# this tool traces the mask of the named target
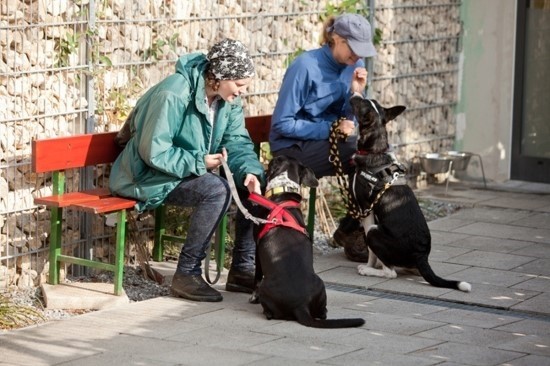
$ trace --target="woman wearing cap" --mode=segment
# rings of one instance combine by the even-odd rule
[[[353,171],[348,162],[356,149],[355,120],[349,104],[350,97],[355,93],[364,94],[366,85],[367,75],[363,58],[376,56],[376,52],[372,42],[371,26],[365,18],[356,14],[344,14],[334,18],[329,18],[325,24],[320,48],[304,52],[295,59],[286,71],[273,114],[270,135],[270,145],[273,155],[293,156],[313,169],[317,177],[335,175],[335,170],[329,160],[329,132],[334,121],[344,117],[339,123],[339,130],[350,137],[338,145],[341,160],[347,173]],[[368,251],[364,242],[362,230],[359,221],[346,216],[341,222],[333,237],[333,243],[344,247],[346,255],[349,259],[362,262],[368,260]]]
[[[111,191],[119,195],[133,198],[139,201],[136,208],[140,211],[154,208],[163,203],[185,207],[194,207],[186,239],[180,254],[171,289],[174,295],[196,301],[222,301],[222,295],[206,283],[202,277],[201,262],[206,256],[205,250],[217,226],[230,204],[231,194],[227,180],[212,172],[221,166],[221,158],[225,158],[239,188],[245,192],[261,192],[260,185],[263,180],[263,167],[254,152],[253,145],[245,128],[244,117],[240,95],[245,92],[254,74],[254,67],[247,50],[240,42],[226,38],[213,46],[207,54],[193,53],[180,57],[176,64],[175,72],[147,91],[137,102],[126,124],[132,133],[124,149],[113,165],[110,180]],[[254,271],[255,245],[252,232],[252,223],[238,212],[237,217],[237,229],[232,263],[226,287],[230,291],[252,292]]]

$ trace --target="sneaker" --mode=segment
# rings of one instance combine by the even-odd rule
[[[172,280],[171,291],[172,295],[183,298],[195,301],[212,302],[217,302],[222,301],[223,297],[219,292],[208,285],[201,275],[188,275],[179,273],[175,273]]]
[[[333,247],[343,247],[346,257],[351,261],[364,263],[368,261],[368,249],[365,240],[364,231],[362,228],[350,231],[351,232],[344,232],[340,227],[334,232],[332,240],[328,243]]]
[[[226,285],[226,290],[232,292],[237,292],[252,293],[254,289],[254,279],[255,275],[254,271],[243,271],[231,269],[228,274]]]

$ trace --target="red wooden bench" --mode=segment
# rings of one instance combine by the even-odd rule
[[[113,163],[122,149],[113,140],[118,132],[107,132],[34,140],[32,144],[32,170],[36,173],[52,173],[53,183],[53,195],[45,197],[34,197],[35,204],[44,205],[51,210],[51,226],[49,260],[49,284],[59,284],[60,262],[75,264],[114,272],[114,294],[121,295],[123,272],[127,209],[133,209],[136,202],[131,199],[112,196],[108,187],[104,187],[81,191],[66,192],[65,181],[65,170]],[[117,213],[116,243],[114,264],[105,263],[63,254],[61,246],[63,223],[63,212],[65,208],[97,214]],[[166,234],[165,225],[166,206],[162,205],[155,209],[155,231],[152,257],[153,261],[163,261],[163,241],[182,242],[183,238]],[[268,142],[271,123],[271,115],[247,117],[244,122],[259,155],[261,143]],[[217,280],[224,263],[225,241],[227,230],[227,217],[225,216],[217,229],[215,243],[215,258],[218,270]],[[316,189],[311,189],[308,216],[308,230],[312,238],[315,218],[315,204]],[[204,268],[208,279],[208,268]]]

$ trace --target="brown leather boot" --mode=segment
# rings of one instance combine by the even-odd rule
[[[368,248],[365,241],[364,231],[362,227],[359,229],[353,230],[349,232],[344,232],[340,227],[334,232],[331,245],[335,247],[338,246],[344,247],[344,252],[347,258],[352,261],[357,262],[361,262],[363,263],[368,261]]]
[[[171,293],[175,296],[195,301],[210,302],[217,302],[222,301],[223,297],[219,292],[208,285],[201,275],[189,275],[177,273],[172,278]]]
[[[253,271],[242,271],[231,269],[228,274],[226,285],[226,291],[237,292],[252,293],[254,289],[254,277],[255,275]]]

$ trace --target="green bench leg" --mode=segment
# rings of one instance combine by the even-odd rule
[[[114,274],[114,294],[119,296],[122,292],[122,288],[124,263],[124,252],[126,229],[126,210],[122,210],[118,212],[118,219],[116,235],[115,259]]]
[[[58,258],[61,253],[62,221],[63,217],[63,213],[62,208],[51,208],[51,223],[49,257],[49,276],[48,283],[52,285],[57,285],[59,282],[60,267]]]
[[[315,205],[316,201],[317,189],[315,188],[310,188],[309,193],[308,211],[307,224],[307,230],[309,234],[312,241],[314,240],[315,215],[316,213]]]

